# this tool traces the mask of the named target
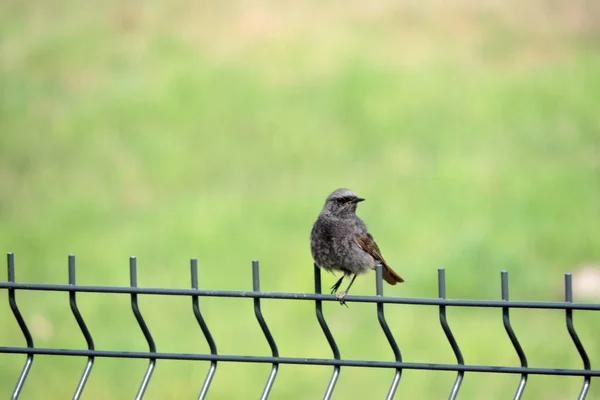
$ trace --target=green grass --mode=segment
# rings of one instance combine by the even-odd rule
[[[562,274],[584,263],[600,261],[600,120],[596,115],[600,84],[600,57],[575,36],[536,36],[533,30],[467,17],[482,37],[456,32],[424,13],[342,10],[335,3],[322,5],[324,15],[312,17],[320,5],[311,3],[280,15],[263,5],[260,12],[233,2],[229,7],[186,10],[180,2],[167,7],[158,2],[128,8],[109,3],[97,9],[83,3],[61,0],[55,4],[8,2],[0,7],[2,64],[0,78],[0,251],[15,251],[17,281],[66,283],[68,253],[76,254],[80,284],[128,285],[127,256],[137,255],[139,286],[189,287],[189,257],[199,258],[201,288],[251,289],[251,259],[261,260],[262,290],[311,292],[313,271],[308,244],[309,231],[326,195],[337,187],[349,187],[368,199],[359,209],[387,258],[408,282],[384,289],[388,295],[436,297],[438,266],[446,267],[449,298],[500,298],[499,270],[509,270],[512,299],[561,300]],[[514,310],[514,326],[532,366],[577,368],[582,364],[565,328],[563,312]],[[519,365],[503,329],[499,310],[449,309],[449,319],[468,364]],[[433,307],[391,306],[385,312],[407,362],[455,362]],[[202,299],[200,304],[222,354],[269,354],[269,349],[253,316],[251,300]],[[126,296],[80,294],[80,308],[100,349],[147,350]],[[264,314],[284,356],[331,357],[309,302],[264,301]],[[208,348],[194,319],[188,298],[140,297],[140,306],[161,351],[205,352]],[[59,293],[19,292],[18,300],[38,347],[85,347],[84,341],[69,310],[67,296]],[[348,309],[326,303],[325,312],[344,357],[389,360],[393,356],[378,326],[374,305],[352,304]],[[84,365],[84,359],[36,356],[22,399],[71,397]],[[145,370],[145,361],[97,359],[83,399],[133,398]],[[145,398],[156,399],[192,398],[199,392],[208,364],[159,361]],[[220,363],[210,392],[209,399],[256,398],[262,389],[270,366]],[[311,399],[322,397],[331,369],[283,365],[273,388],[272,398]],[[383,398],[393,377],[391,371],[344,368],[334,398]],[[404,371],[397,398],[445,399],[454,380],[454,373]],[[513,396],[518,376],[467,373],[461,398],[505,399]],[[572,399],[578,392],[582,379],[531,376],[524,399]],[[600,354],[597,316],[576,312],[576,326],[594,365]],[[0,356],[0,398],[9,397],[24,360],[21,356]],[[0,303],[0,345],[24,345],[4,294]],[[356,281],[354,294],[374,293],[374,273]],[[600,398],[600,390],[593,384],[588,399]],[[324,274],[324,284],[334,283],[334,277]]]

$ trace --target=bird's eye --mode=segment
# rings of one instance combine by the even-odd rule
[[[353,203],[354,198],[350,197],[342,197],[337,200],[340,204],[344,204],[345,205]]]

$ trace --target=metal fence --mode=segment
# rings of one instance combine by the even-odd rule
[[[375,303],[378,320],[393,352],[395,361],[343,359],[322,311],[322,301],[338,301],[333,294],[322,294],[320,269],[314,266],[315,293],[265,292],[260,291],[259,264],[257,260],[252,262],[253,291],[212,290],[198,289],[198,268],[196,259],[191,259],[191,289],[150,288],[137,287],[136,257],[129,258],[130,285],[126,287],[76,285],[75,257],[71,254],[68,259],[69,284],[15,283],[15,269],[14,254],[7,253],[8,282],[0,282],[0,289],[7,290],[10,307],[26,341],[27,347],[0,346],[0,353],[25,354],[26,360],[12,394],[12,399],[17,399],[24,385],[36,355],[47,355],[87,357],[87,362],[74,392],[74,399],[80,398],[91,372],[96,357],[129,358],[148,359],[148,366],[135,399],[142,398],[152,376],[156,361],[160,359],[208,361],[210,365],[197,399],[205,399],[219,362],[264,363],[273,365],[261,395],[261,399],[267,399],[275,381],[280,364],[290,364],[332,366],[333,372],[324,393],[323,399],[331,398],[342,367],[384,368],[395,371],[386,399],[393,399],[404,369],[458,372],[449,394],[449,399],[457,398],[465,372],[482,372],[520,375],[520,380],[513,399],[520,399],[525,391],[528,375],[582,376],[583,380],[578,399],[585,399],[590,386],[591,377],[600,376],[600,370],[591,369],[590,361],[585,349],[576,332],[573,320],[573,310],[600,310],[600,304],[572,303],[572,274],[565,274],[565,302],[510,301],[508,291],[508,275],[506,271],[501,272],[501,300],[468,300],[446,299],[445,272],[443,268],[438,269],[438,298],[417,298],[383,297],[382,270],[380,264],[376,269],[376,296],[345,296],[345,302]],[[577,369],[529,367],[526,356],[511,325],[510,308],[543,309],[564,309],[566,328],[582,360],[583,368]],[[520,361],[520,366],[477,365],[465,364],[461,351],[446,318],[446,307],[472,307],[501,308],[504,328]],[[385,304],[401,304],[424,305],[438,307],[440,324],[456,358],[456,364],[404,362],[395,338],[386,321],[384,310]],[[280,356],[276,342],[261,312],[261,299],[288,299],[314,301],[316,317],[333,354],[333,358],[301,358]],[[96,350],[93,338],[78,308],[76,294],[81,292],[129,294],[133,313],[148,345],[148,352]],[[255,317],[271,349],[271,356],[235,355],[220,354],[199,306],[199,297],[253,298]],[[187,296],[191,298],[192,310],[210,349],[210,354],[158,352],[153,337],[138,306],[138,295],[158,295]],[[24,290],[68,292],[71,311],[87,343],[87,349],[42,348],[36,347],[29,329],[19,309],[16,293]]]

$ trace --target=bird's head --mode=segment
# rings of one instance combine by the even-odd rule
[[[351,189],[340,188],[331,193],[327,198],[324,206],[324,210],[334,215],[341,216],[351,216],[355,214],[357,206],[357,203],[364,201],[366,199],[358,197]]]

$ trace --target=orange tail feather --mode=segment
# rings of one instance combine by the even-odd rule
[[[385,264],[383,264],[383,278],[388,284],[392,285],[396,285],[396,283],[400,282],[400,283],[404,282],[404,279],[397,274],[389,265]]]

